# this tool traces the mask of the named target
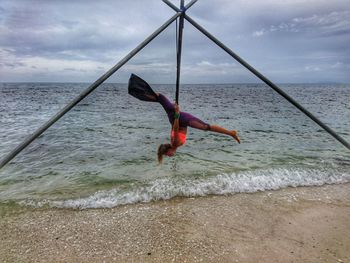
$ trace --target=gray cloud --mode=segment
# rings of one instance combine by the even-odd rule
[[[306,33],[310,36],[327,37],[344,35],[349,36],[350,34],[350,11],[342,11],[338,12],[334,11],[328,14],[318,15],[314,14],[314,15],[306,17],[296,17],[288,21],[279,23],[278,25],[271,25],[267,28],[263,28],[257,31],[253,32],[253,37],[260,37],[269,34],[277,32],[298,33]]]
[[[2,81],[93,81],[129,52],[173,14],[174,12],[159,0],[144,0],[125,1],[107,0],[99,2],[94,1],[38,0],[3,0],[0,4],[0,77]],[[200,0],[187,13],[263,73],[276,82],[316,82],[323,81],[350,82],[350,49],[348,44],[350,40],[350,9],[348,1],[338,0],[333,1],[317,0],[302,1],[298,0],[235,1],[225,0],[212,1]],[[235,62],[225,53],[189,24],[185,22],[185,29],[183,55],[183,82],[192,83],[215,82],[253,82],[258,80]],[[114,76],[109,80],[125,82],[132,71],[139,73],[152,82],[160,83],[165,82],[173,83],[175,79],[175,25],[172,25]]]

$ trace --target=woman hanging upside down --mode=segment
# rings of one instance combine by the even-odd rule
[[[240,144],[240,140],[235,129],[231,131],[217,125],[209,125],[196,117],[186,112],[180,112],[179,106],[175,103],[171,103],[163,94],[153,92],[153,91],[147,83],[136,75],[132,74],[129,81],[129,94],[141,100],[147,101],[158,102],[162,105],[168,116],[169,121],[172,126],[171,133],[170,143],[160,145],[158,149],[158,160],[161,164],[164,154],[170,157],[174,155],[178,147],[184,145],[186,141],[187,127],[190,127],[206,131],[210,131],[228,135],[233,137]]]
[[[180,112],[179,106],[176,103],[172,104],[163,94],[157,93],[157,101],[162,105],[168,116],[169,121],[172,125],[171,134],[171,138],[170,143],[165,144],[161,144],[158,149],[158,160],[160,164],[163,159],[163,155],[166,155],[170,157],[174,155],[178,147],[184,145],[186,141],[187,127],[190,127],[206,131],[210,131],[225,134],[231,136],[240,144],[240,139],[237,134],[238,133],[234,130],[231,131],[219,126],[215,125],[210,125],[206,123],[194,116],[186,112]]]

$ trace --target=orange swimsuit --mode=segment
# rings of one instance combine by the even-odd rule
[[[181,145],[185,144],[186,140],[186,133],[181,131],[178,131],[178,138],[181,144],[179,145]],[[175,139],[175,132],[173,129],[171,132],[171,141],[174,141]]]

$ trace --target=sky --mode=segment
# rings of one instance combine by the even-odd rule
[[[0,0],[0,82],[93,82],[119,61],[175,13],[160,0],[105,0],[101,1],[83,0]],[[269,79],[277,83],[316,83],[327,82],[350,83],[350,0],[214,0],[200,0],[186,12],[191,17]],[[185,22],[183,45],[181,83],[247,83],[260,81],[190,24]],[[175,37],[176,24],[172,24],[153,41],[110,78],[108,82],[119,82],[126,83],[131,73],[135,73],[151,83],[175,83],[176,64]],[[178,6],[179,1],[171,0]]]

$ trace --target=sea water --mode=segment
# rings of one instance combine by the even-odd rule
[[[156,156],[158,145],[169,141],[170,127],[166,114],[158,103],[142,102],[128,95],[126,84],[103,84],[43,134],[0,171],[0,203],[14,202],[24,205],[83,208],[113,207],[123,204],[169,199],[177,196],[192,197],[216,194],[232,194],[242,192],[253,192],[291,187],[346,183],[350,181],[350,151],[328,134],[279,95],[264,84],[230,84],[182,85],[180,95],[180,106],[182,111],[189,112],[206,122],[237,130],[241,139],[241,144],[236,143],[231,137],[189,128],[186,146],[179,148],[174,158],[165,158],[163,165],[157,165]],[[0,88],[0,158],[2,158],[89,85],[85,83],[1,83]],[[350,141],[350,84],[281,84],[284,90],[348,141]],[[155,91],[160,92],[172,99],[175,92],[174,85],[152,85]]]

